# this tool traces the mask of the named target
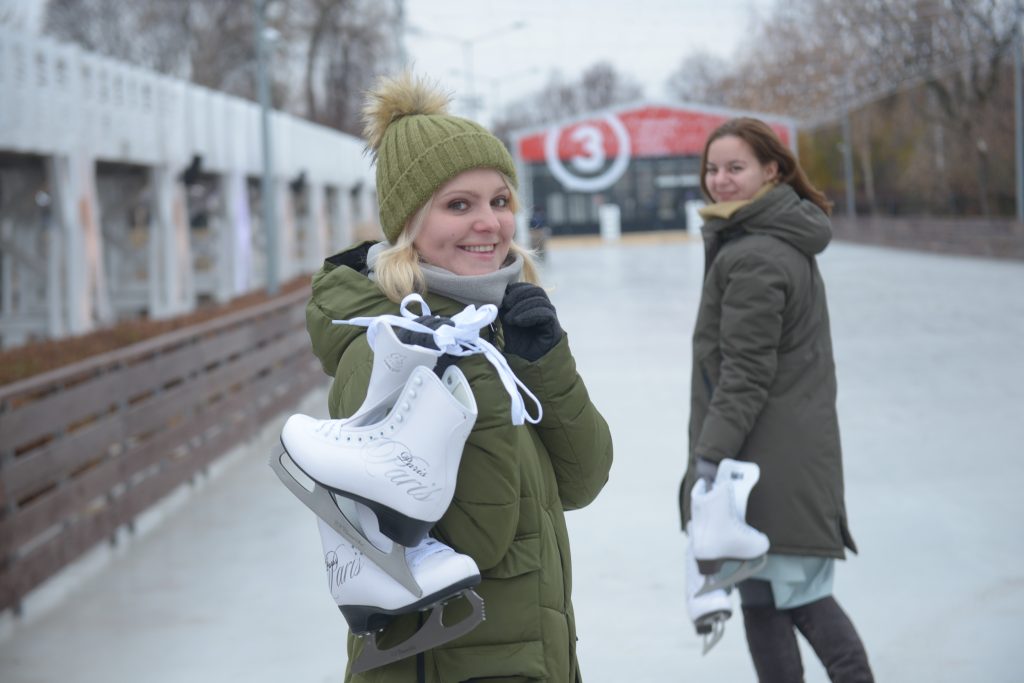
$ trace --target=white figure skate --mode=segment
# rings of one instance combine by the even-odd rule
[[[686,592],[688,613],[698,635],[702,636],[702,654],[707,654],[724,635],[726,621],[731,617],[732,609],[730,597],[726,590],[720,589],[701,595],[697,595],[704,582],[704,577],[700,574],[690,541],[686,548]],[[692,539],[691,524],[687,524],[687,535]]]
[[[433,648],[470,632],[485,619],[482,599],[471,589],[481,581],[478,567],[470,557],[457,553],[446,545],[432,538],[427,538],[414,547],[404,549],[405,557],[414,577],[423,590],[422,596],[412,594],[370,560],[343,535],[337,533],[331,525],[320,519],[319,525],[330,592],[353,633],[366,639],[359,657],[351,663],[352,673],[359,673]],[[382,651],[377,646],[375,632],[382,630],[396,615],[419,610],[431,610],[431,614],[417,632],[399,645]],[[442,622],[443,605],[448,601],[461,596],[468,600],[472,608],[471,614],[451,627]]]
[[[421,408],[416,411],[422,434],[402,423],[401,411],[411,404],[398,396],[414,382],[433,384],[424,368],[433,368],[442,353],[460,356],[482,353],[492,363],[510,396],[513,424],[538,423],[542,414],[538,400],[513,374],[501,353],[479,336],[479,330],[494,320],[498,312],[494,305],[468,307],[436,330],[417,323],[409,305],[419,302],[422,316],[431,312],[420,296],[413,294],[403,299],[400,316],[386,315],[333,322],[367,326],[367,340],[374,352],[374,363],[366,398],[353,416],[343,420],[318,420],[302,415],[291,416],[281,435],[285,453],[272,455],[270,465],[285,485],[311,509],[415,595],[422,594],[405,561],[403,547],[419,543],[451,502],[462,446],[445,456],[445,466],[437,467],[437,457],[445,451],[445,443],[436,441],[444,430],[438,410]],[[452,395],[475,415],[475,403],[465,377],[455,367],[442,376]],[[392,325],[431,335],[437,349],[430,349],[401,343],[392,329]],[[350,455],[359,452],[364,463],[387,467],[383,479],[368,485],[369,471],[349,479],[359,467]],[[417,451],[401,450],[392,429],[399,431],[417,446]],[[427,473],[414,459],[429,453],[435,456]],[[536,417],[527,414],[520,390],[536,404]],[[396,450],[398,459],[388,458],[387,449]],[[465,426],[462,444],[472,425],[472,419]],[[434,401],[419,402],[430,406]]]
[[[700,573],[706,576],[705,584],[695,595],[701,596],[716,590],[729,587],[753,575],[765,565],[770,544],[768,537],[745,522],[746,508],[750,492],[759,479],[759,467],[754,463],[723,459],[719,464],[714,483],[709,490],[704,479],[698,479],[691,492],[691,530],[690,540]],[[739,567],[728,576],[715,577],[726,560],[739,561]]]
[[[415,366],[391,411],[376,423],[363,418],[378,411],[368,410],[357,420],[319,420],[303,415],[291,415],[282,430],[281,441],[285,450],[270,461],[279,478],[300,500],[414,594],[421,593],[406,564],[402,546],[415,547],[447,509],[452,498],[463,447],[475,421],[478,408],[465,376],[455,365],[448,368],[441,379],[425,366]],[[343,498],[356,501],[372,511],[373,515],[361,514],[357,525],[339,506]]]

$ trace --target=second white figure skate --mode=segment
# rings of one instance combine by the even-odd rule
[[[720,641],[724,634],[726,621],[732,616],[732,606],[730,596],[726,590],[720,589],[701,595],[697,595],[704,583],[704,577],[699,571],[692,547],[692,541],[686,546],[686,586],[687,608],[690,619],[693,623],[697,634],[702,637],[702,654],[706,654]],[[691,524],[687,524],[688,537],[692,539]]]
[[[719,464],[713,485],[709,489],[704,479],[698,479],[691,492],[691,517],[690,540],[699,570],[706,578],[705,584],[695,595],[701,596],[716,590],[729,587],[753,575],[765,565],[770,542],[766,535],[746,523],[746,507],[751,490],[758,480],[760,472],[757,464],[724,458]],[[716,576],[726,561],[736,561],[740,563],[738,568],[727,576]]]
[[[417,545],[446,511],[452,499],[463,448],[477,416],[476,403],[465,376],[455,365],[448,368],[441,379],[423,365],[413,369],[390,412],[380,421],[322,420],[299,414],[290,417],[282,430],[281,442],[285,449],[270,464],[286,486],[308,507],[415,594],[418,590],[399,547],[388,547],[387,539],[408,548]],[[368,524],[356,527],[339,506],[339,497],[355,501],[372,510],[372,518],[379,528],[360,533]]]
[[[343,535],[338,533],[321,518],[319,525],[330,592],[353,633],[365,639],[361,653],[351,664],[352,673],[359,673],[433,648],[468,633],[485,619],[482,599],[472,590],[481,580],[478,568],[471,558],[432,538],[426,538],[414,547],[404,549],[405,558],[417,582],[422,588],[423,596],[412,594],[369,559]],[[431,612],[423,626],[412,636],[399,644],[387,649],[378,648],[375,632],[381,630],[397,615],[418,610]],[[460,597],[469,601],[472,613],[450,627],[442,622],[442,614],[446,602]]]

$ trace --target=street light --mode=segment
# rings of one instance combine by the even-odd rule
[[[265,26],[267,0],[255,0],[255,37],[257,52],[257,77],[258,95],[261,112],[262,170],[261,190],[263,225],[266,232],[266,293],[272,296],[277,294],[279,286],[278,233],[276,218],[276,200],[274,191],[271,123],[270,119],[271,111],[269,76],[270,46],[278,37],[278,31]]]
[[[521,20],[470,38],[465,38],[427,30],[414,26],[407,26],[410,33],[428,38],[446,40],[460,44],[463,50],[464,68],[464,73],[466,81],[466,94],[465,99],[468,118],[475,120],[479,106],[475,93],[474,82],[474,50],[476,43],[495,38],[501,35],[527,27],[527,23]]]
[[[1020,0],[1016,4],[1016,31],[1013,44],[1014,62],[1015,159],[1016,179],[1016,214],[1018,222],[1024,223],[1024,72],[1024,60],[1021,55],[1024,48],[1024,12]]]
[[[490,85],[492,91],[492,100],[488,108],[492,113],[501,108],[501,87],[520,79],[534,76],[542,72],[540,67],[533,67],[523,70],[494,77],[486,76],[480,77]],[[455,76],[464,77],[467,75],[461,69],[451,69],[450,73]]]

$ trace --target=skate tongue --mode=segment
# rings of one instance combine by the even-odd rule
[[[373,349],[378,325],[385,324],[431,335],[441,353],[462,357],[478,354],[483,354],[496,370],[503,385],[511,400],[511,416],[513,425],[521,425],[525,423],[538,424],[543,416],[541,404],[534,394],[518,379],[499,350],[479,335],[480,329],[494,321],[497,316],[497,307],[492,304],[486,304],[480,307],[470,305],[451,318],[453,325],[442,325],[436,330],[415,321],[416,317],[432,315],[429,307],[420,294],[412,293],[403,299],[400,306],[401,316],[387,314],[373,317],[358,317],[345,320],[332,320],[332,324],[346,324],[368,327],[367,340]],[[536,416],[529,415],[522,394],[526,394],[536,407]],[[414,303],[419,303],[420,313],[413,312],[409,307]]]
[[[410,568],[414,570],[418,568],[428,558],[440,553],[450,552],[450,548],[429,537],[418,545],[412,548],[407,548],[405,552],[407,562]]]

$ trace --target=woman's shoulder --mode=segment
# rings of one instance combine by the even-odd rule
[[[766,232],[753,232],[745,231],[722,246],[720,255],[724,263],[731,265],[737,265],[745,263],[755,264],[765,261],[772,261],[787,257],[793,249],[783,239]]]

